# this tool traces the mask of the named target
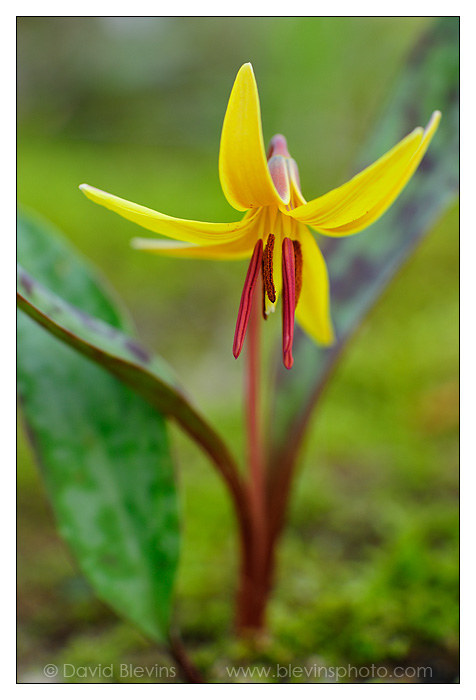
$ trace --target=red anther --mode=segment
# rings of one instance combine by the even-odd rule
[[[284,238],[282,248],[283,293],[283,357],[284,363],[287,369],[291,368],[293,363],[292,352],[294,325],[295,301],[295,258],[293,242],[290,238]]]
[[[285,353],[283,358],[286,369],[291,369],[293,365],[294,360],[293,359],[292,350],[289,350],[289,351]]]
[[[272,157],[276,155],[281,155],[287,157],[291,157],[288,151],[286,138],[281,134],[277,134],[273,136],[269,144],[267,155],[268,160]]]
[[[261,238],[255,245],[246,277],[242,293],[238,314],[234,338],[233,349],[233,354],[236,359],[240,355],[243,345],[249,320],[253,298],[253,295],[257,280],[262,268],[263,247]]]

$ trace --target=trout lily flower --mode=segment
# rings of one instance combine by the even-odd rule
[[[225,115],[219,152],[219,177],[225,197],[236,210],[246,212],[242,220],[234,223],[211,223],[174,218],[87,185],[79,186],[87,197],[148,230],[174,240],[136,238],[131,242],[135,248],[166,256],[223,260],[251,258],[240,303],[233,347],[234,356],[238,357],[243,345],[256,283],[262,277],[264,318],[274,309],[282,293],[283,325],[283,357],[285,366],[291,369],[294,316],[306,333],[319,344],[332,345],[334,335],[330,316],[329,285],[326,264],[317,244],[308,227],[321,234],[336,237],[347,236],[360,232],[378,219],[396,199],[419,165],[437,128],[441,115],[439,111],[434,112],[425,130],[418,127],[378,160],[343,185],[308,202],[302,196],[297,164],[289,154],[284,136],[278,134],[272,138],[266,156],[264,147],[258,91],[251,63],[246,63],[238,71]]]

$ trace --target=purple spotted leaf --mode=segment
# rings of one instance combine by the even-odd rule
[[[99,597],[154,641],[167,640],[178,557],[180,533],[174,474],[164,417],[174,418],[234,479],[226,447],[182,393],[170,368],[134,337],[131,323],[108,286],[50,226],[30,216],[20,216],[18,224],[18,310],[18,388],[22,415],[53,506],[58,528]]]

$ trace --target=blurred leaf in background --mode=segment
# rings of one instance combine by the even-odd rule
[[[459,29],[458,18],[439,20],[415,49],[394,88],[392,99],[378,125],[372,132],[362,150],[366,160],[380,155],[388,144],[404,133],[409,133],[415,124],[424,124],[436,105],[444,114],[443,124],[434,143],[407,187],[387,213],[361,234],[346,239],[318,237],[329,267],[331,295],[331,313],[336,330],[337,342],[330,348],[318,347],[301,333],[298,337],[296,372],[285,372],[279,363],[278,392],[273,408],[274,455],[270,464],[277,491],[283,490],[283,480],[289,479],[298,448],[313,409],[348,339],[416,246],[457,200],[459,191],[459,165],[457,156],[459,144],[459,71],[457,47]]]

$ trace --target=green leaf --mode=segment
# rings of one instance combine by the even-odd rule
[[[313,409],[332,370],[350,336],[418,243],[458,195],[458,87],[459,81],[458,44],[459,18],[442,18],[436,22],[429,33],[420,39],[392,93],[392,98],[377,129],[373,130],[354,173],[372,162],[416,126],[426,124],[433,110],[440,109],[443,115],[440,126],[419,169],[397,201],[383,217],[366,231],[345,239],[331,239],[320,236],[318,241],[328,264],[331,288],[331,307],[338,342],[329,349],[319,348],[302,333],[298,334],[294,355],[295,361],[291,373],[279,368],[272,426],[271,480],[270,487],[278,499],[289,482],[295,457]]]
[[[243,492],[235,461],[225,444],[194,407],[179,387],[171,371],[162,359],[153,354],[136,339],[88,314],[58,297],[28,274],[21,266],[17,264],[17,306],[53,335],[94,362],[102,366],[142,396],[161,413],[175,419],[181,426],[208,454],[227,482],[237,500],[242,504]]]
[[[99,597],[153,640],[164,641],[168,634],[172,596],[179,549],[179,522],[173,468],[164,418],[148,403],[120,381],[57,339],[20,311],[18,317],[18,386],[23,415],[41,468],[60,531]],[[23,284],[33,275],[73,304],[98,317],[116,333],[130,331],[131,325],[108,289],[67,244],[52,233],[50,227],[32,218],[20,217],[18,229],[18,251],[20,260],[28,271],[23,273]]]

